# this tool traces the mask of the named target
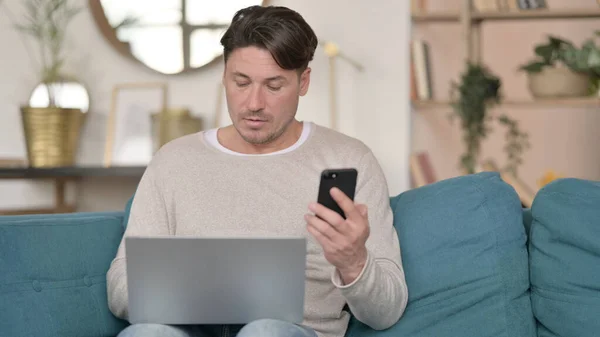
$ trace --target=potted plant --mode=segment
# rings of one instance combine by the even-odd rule
[[[548,41],[535,47],[536,58],[518,68],[528,74],[528,84],[531,94],[536,98],[584,97],[597,92],[598,79],[600,78],[600,50],[593,39],[586,40],[580,48],[576,47],[572,42],[553,36],[548,36]],[[600,31],[595,34],[600,35]]]
[[[38,78],[39,82],[45,90],[48,104],[43,107],[33,107],[28,103],[21,106],[21,112],[28,158],[30,166],[43,167],[71,166],[74,162],[81,128],[84,118],[85,110],[74,108],[67,108],[61,104],[61,90],[68,84],[74,82],[63,71],[66,60],[64,45],[67,27],[74,17],[80,12],[82,8],[71,6],[69,0],[24,0],[25,12],[22,23],[15,24],[18,30],[33,38],[36,43],[39,60]]]
[[[497,122],[507,128],[505,150],[507,157],[507,163],[504,169],[512,174],[517,175],[518,166],[522,164],[522,155],[525,149],[529,147],[528,140],[528,135],[520,130],[517,122],[506,115],[493,115],[491,108],[501,102],[500,90],[501,86],[501,80],[482,65],[467,62],[466,71],[461,74],[460,83],[452,83],[451,88],[452,105],[453,111],[450,119],[459,118],[466,152],[461,156],[460,165],[466,174],[475,173],[481,153],[481,144],[492,129],[492,123]]]

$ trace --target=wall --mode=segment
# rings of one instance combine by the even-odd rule
[[[374,150],[382,165],[388,179],[391,194],[396,194],[408,188],[408,157],[410,146],[410,116],[408,102],[408,80],[405,75],[408,68],[408,55],[406,51],[410,34],[409,1],[385,1],[374,7],[363,1],[280,0],[272,3],[291,7],[299,11],[313,27],[321,39],[335,41],[343,51],[366,67],[361,74],[342,61],[337,62],[338,87],[341,131],[361,139]],[[78,163],[82,165],[98,165],[102,163],[106,117],[109,109],[111,90],[116,83],[136,81],[169,81],[171,105],[185,106],[204,118],[206,125],[212,126],[222,66],[221,62],[193,74],[170,77],[160,76],[121,56],[109,46],[96,28],[90,13],[86,9],[71,25],[68,49],[72,58],[68,69],[79,77],[89,88],[93,101],[82,139]],[[25,152],[19,110],[19,106],[25,102],[36,83],[34,70],[27,50],[33,46],[13,29],[6,13],[7,8],[13,17],[21,18],[22,8],[19,0],[6,0],[0,10],[0,46],[3,46],[0,67],[0,157],[25,157]],[[69,198],[77,198],[81,211],[120,209],[135,189],[135,179],[85,179]],[[308,96],[302,99],[298,115],[302,119],[328,125],[328,62],[320,47],[313,63],[313,77]],[[0,208],[50,206],[52,202],[52,186],[47,183],[24,181],[0,181]]]
[[[596,107],[551,107],[498,107],[496,113],[505,113],[519,121],[522,128],[529,133],[532,148],[525,154],[525,161],[518,174],[530,188],[536,190],[538,180],[546,170],[551,169],[572,177],[600,180],[600,152],[596,149],[600,136],[595,130],[600,123],[599,103]],[[493,72],[501,77],[503,82],[503,95],[510,100],[526,100],[531,98],[526,86],[526,74],[517,71],[518,66],[532,58],[534,45],[544,41],[546,34],[554,34],[569,39],[578,44],[592,36],[592,32],[600,27],[600,19],[578,19],[574,20],[552,20],[485,22],[482,27],[483,59]],[[448,121],[449,108],[417,109],[413,112],[412,151],[425,151],[429,153],[438,178],[442,179],[459,175],[458,160],[463,150],[461,135],[458,125],[451,125]],[[456,81],[463,70],[463,50],[461,42],[461,28],[459,23],[419,23],[414,25],[414,36],[426,39],[431,46],[434,89],[437,99],[449,99],[450,81]],[[501,127],[494,127],[494,131],[483,145],[483,155],[487,158],[494,158],[500,165],[505,162],[503,153],[504,131]],[[599,8],[595,0],[547,0],[549,8]],[[431,10],[458,9],[462,0],[429,0]]]

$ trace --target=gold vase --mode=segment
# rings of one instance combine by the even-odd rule
[[[198,132],[202,130],[202,121],[199,117],[195,117],[191,115],[188,109],[175,109],[171,108],[161,113],[159,112],[151,115],[152,129],[154,147],[154,151],[156,151],[165,144],[173,140],[182,136]]]
[[[21,107],[21,112],[27,151],[29,166],[36,167],[62,167],[74,165],[77,152],[80,132],[81,127],[83,123],[85,114],[80,109],[60,108],[43,108]]]

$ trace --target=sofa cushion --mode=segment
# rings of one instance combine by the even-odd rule
[[[554,336],[560,337],[573,336],[583,337],[600,335],[600,183],[571,178],[554,181],[539,191],[532,206],[533,223],[531,228],[530,249],[530,264],[533,312],[538,322],[539,337]]]
[[[502,337],[535,337],[535,323],[531,309],[529,293],[528,260],[521,204],[514,189],[502,181],[497,173],[485,172],[479,174],[457,177],[405,192],[392,199],[391,203],[394,213],[394,225],[398,232],[409,295],[409,300],[405,313],[398,323],[389,329],[382,331],[371,330],[355,319],[352,320],[348,335],[353,337],[380,336],[396,337],[400,336],[423,337],[427,336]]]
[[[89,214],[81,214],[3,217],[0,223],[0,322],[0,336],[73,337],[115,336],[126,326],[126,322],[117,319],[108,311],[106,289],[106,273],[114,256],[123,233],[122,213]]]

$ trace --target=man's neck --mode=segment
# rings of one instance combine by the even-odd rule
[[[283,150],[294,145],[299,139],[303,130],[303,123],[294,119],[283,134],[276,139],[266,144],[253,144],[248,142],[242,138],[233,125],[228,126],[218,130],[217,135],[217,139],[222,146],[234,152],[245,154],[267,154]]]

